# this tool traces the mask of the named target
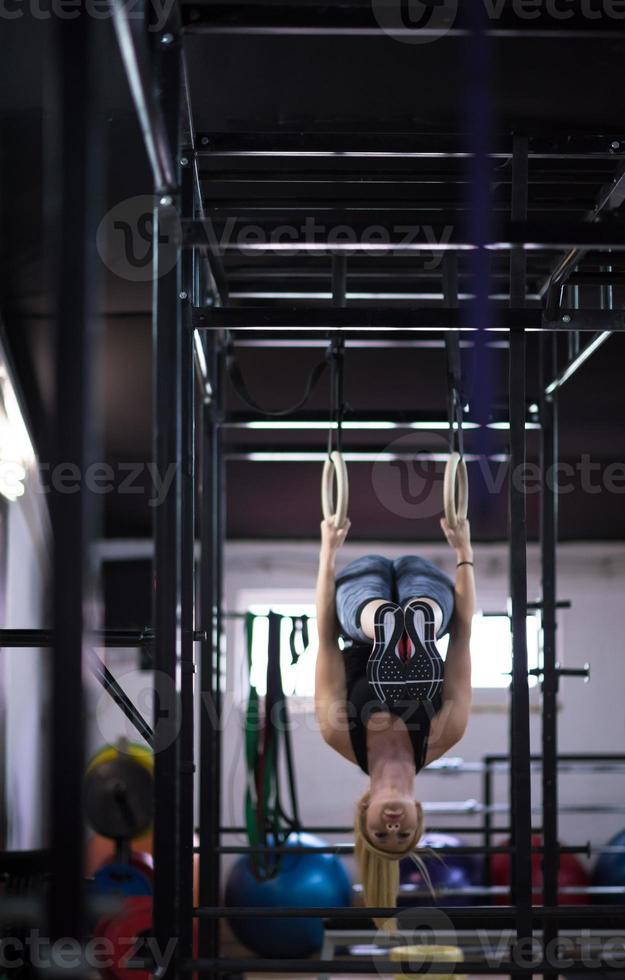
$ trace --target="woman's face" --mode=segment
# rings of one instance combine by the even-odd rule
[[[405,851],[410,842],[415,838],[421,817],[421,805],[413,800],[396,797],[370,800],[366,808],[365,824],[368,838],[376,846],[389,851]]]

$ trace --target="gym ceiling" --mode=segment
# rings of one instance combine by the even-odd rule
[[[509,217],[512,132],[530,136],[529,218],[553,226],[585,217],[620,171],[625,150],[625,117],[622,106],[625,20],[599,22],[578,12],[572,20],[500,21],[500,35],[488,38],[481,63],[467,63],[461,33],[414,46],[371,31],[371,14],[360,2],[320,5],[306,2],[298,4],[184,3],[183,14],[191,29],[185,43],[206,210],[220,234],[228,219],[258,225],[265,233],[287,221],[299,227],[306,215],[328,225],[421,223],[434,211],[466,219],[467,161],[462,154],[472,125],[472,97],[488,78],[492,130],[493,222]],[[46,266],[44,158],[48,147],[46,45],[50,22],[25,12],[22,17],[0,23],[11,44],[4,43],[0,105],[0,308],[42,460],[46,460],[51,391],[49,270]],[[625,461],[622,417],[625,406],[622,371],[625,336],[614,333],[564,387],[560,396],[560,456],[576,473],[560,501],[561,539],[609,540],[625,538],[624,496],[597,488],[608,465]],[[228,537],[297,540],[317,535],[323,430],[226,429]],[[150,282],[129,281],[105,269],[99,308],[106,327],[99,379],[104,409],[104,457],[113,467],[152,459]],[[345,397],[353,420],[444,421],[446,417],[446,366],[440,334],[419,333],[420,347],[347,346],[345,358]],[[349,428],[344,433],[344,451],[366,452],[366,462],[350,462],[352,538],[397,541],[439,539],[435,507],[397,507],[371,456],[385,451],[445,453],[446,433],[419,429]],[[222,260],[232,307],[331,307],[332,261],[329,255],[244,254],[231,249]],[[108,124],[107,207],[151,191],[152,178],[110,21],[102,21],[102,55],[109,67],[109,82],[101,97]],[[427,254],[349,256],[347,268],[347,305],[387,308],[442,307],[442,265]],[[274,410],[297,401],[323,348],[290,345],[237,347],[241,368],[254,399]],[[599,275],[608,262],[614,273],[613,306],[622,308],[625,295],[623,254],[587,252],[572,278],[581,308],[609,303]],[[471,463],[473,528],[476,541],[506,538],[507,484],[486,492],[487,476]],[[148,496],[111,493],[105,500],[106,537],[147,537],[151,530]],[[490,350],[489,382],[494,422],[506,422],[507,352],[503,334]],[[548,275],[563,252],[528,252],[528,307],[540,307]],[[493,255],[491,292],[496,306],[509,304],[508,254]],[[479,444],[490,457],[494,482],[507,444],[506,428],[491,428]],[[537,335],[531,334],[528,352],[528,423],[539,391]],[[324,421],[329,413],[328,383],[322,380],[306,407],[306,418]],[[485,381],[469,347],[463,351],[468,402]],[[314,461],[257,461],[250,453],[315,453]],[[538,494],[527,497],[530,538],[538,533]],[[226,408],[248,421],[256,418],[229,389]],[[442,478],[442,466],[424,462],[420,472],[431,480]],[[538,431],[528,429],[529,460],[538,459]],[[388,154],[414,145],[432,155],[400,157]],[[460,295],[472,286],[460,257]],[[567,336],[558,337],[561,364],[568,358]],[[466,431],[466,451],[476,449],[477,432]],[[345,156],[299,151],[354,150]],[[284,28],[277,36],[264,31],[270,25]],[[318,31],[330,22],[333,34]],[[293,151],[275,156],[270,148]]]

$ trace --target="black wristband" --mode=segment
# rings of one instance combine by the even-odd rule
[[[469,565],[473,567],[475,562],[471,561],[462,561],[458,563],[457,562],[456,568],[458,568],[462,566],[463,565]]]

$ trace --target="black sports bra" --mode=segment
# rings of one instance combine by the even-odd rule
[[[406,726],[413,750],[417,773],[425,764],[431,721],[442,705],[442,659],[439,654],[440,669],[437,673],[439,680],[435,683],[427,700],[406,699],[387,704],[378,699],[367,678],[366,669],[371,647],[354,643],[343,651],[346,675],[346,695],[347,719],[352,747],[358,764],[362,771],[368,775],[367,734],[367,723],[372,714],[379,712],[391,713],[401,718]]]

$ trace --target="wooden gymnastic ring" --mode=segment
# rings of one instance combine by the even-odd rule
[[[335,527],[340,528],[344,526],[347,514],[349,494],[347,469],[342,454],[334,450],[324,464],[322,478],[321,496],[323,517],[328,521],[334,518]],[[336,480],[336,506],[334,500],[334,484]]]
[[[452,452],[446,464],[443,491],[445,517],[450,527],[455,528],[460,520],[466,519],[468,511],[468,476],[465,462],[457,452]]]
[[[427,972],[428,980],[467,980],[467,975],[450,971],[445,972],[445,963],[453,964],[464,962],[464,954],[461,948],[452,946],[418,945],[416,946],[394,947],[389,952],[389,960],[400,963],[441,963],[441,972]],[[395,975],[395,980],[403,980],[405,973]]]

